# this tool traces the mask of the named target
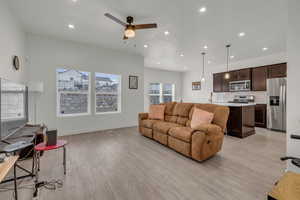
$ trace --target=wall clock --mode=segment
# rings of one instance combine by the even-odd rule
[[[18,56],[14,56],[13,59],[13,66],[15,70],[19,70],[20,68],[20,64],[19,57]]]

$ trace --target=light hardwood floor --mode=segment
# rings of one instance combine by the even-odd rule
[[[65,137],[69,142],[67,149],[67,175],[64,179],[64,187],[55,191],[42,190],[40,199],[45,200],[172,200],[257,200],[266,199],[266,194],[284,171],[285,164],[278,159],[285,154],[285,134],[257,128],[257,134],[244,139],[226,136],[222,151],[213,158],[202,163],[196,162],[177,153],[170,149],[142,136],[137,132],[137,128],[133,127]],[[63,178],[62,162],[62,151],[46,152],[41,161],[41,179]],[[21,200],[31,200],[31,190],[22,188],[19,194]],[[11,198],[12,191],[0,193],[0,200],[7,200]],[[21,182],[21,186],[33,183],[29,180]]]

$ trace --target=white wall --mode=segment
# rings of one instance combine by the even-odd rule
[[[148,94],[149,86],[150,83],[170,83],[175,84],[175,101],[180,101],[182,98],[182,73],[180,72],[169,71],[156,69],[146,68],[144,70],[144,111],[147,112],[149,108],[150,103]]]
[[[198,70],[194,70],[184,73],[183,78],[183,83],[182,88],[185,88],[182,92],[183,100],[186,102],[207,102],[211,92],[213,92],[213,73],[222,72],[226,71],[226,65],[219,66],[215,66],[212,64],[206,66],[205,71],[205,75],[206,81],[202,85],[202,91],[192,91],[192,82],[199,81],[202,74],[202,68],[199,67]],[[230,64],[230,70],[240,69],[244,68],[261,66],[266,65],[284,62],[287,62],[286,53],[281,53],[279,54],[267,56],[235,62]],[[232,95],[228,98],[229,93],[222,93],[220,94],[214,94],[213,99],[214,101],[218,101],[218,99],[225,99],[232,98]],[[249,94],[255,95],[258,100],[259,98],[259,103],[264,103],[262,101],[266,94],[262,92],[249,92]]]
[[[27,72],[25,60],[25,35],[22,30],[18,22],[11,13],[6,1],[7,0],[0,0],[0,58],[0,77],[21,83],[26,82],[27,78]],[[14,70],[12,64],[12,57],[17,54],[20,58],[21,63],[21,67],[19,71]]]
[[[299,24],[300,14],[299,10],[300,10],[300,0],[289,0],[289,4],[288,6],[289,10],[288,15],[289,15],[288,38],[288,61],[287,98],[287,128],[288,132],[287,137],[287,155],[300,157],[300,141],[292,140],[290,138],[290,134],[296,134],[300,135],[300,91],[299,87],[300,73],[300,28]],[[300,169],[293,166],[289,163],[289,169],[296,171],[300,173]]]
[[[50,127],[57,128],[60,135],[72,134],[108,129],[133,126],[137,125],[137,121],[138,113],[143,111],[144,102],[143,95],[144,90],[143,85],[143,57],[119,51],[65,41],[48,38],[40,36],[28,35],[28,53],[30,69],[29,76],[31,81],[44,82],[44,92],[38,97],[37,110],[37,122],[46,124]],[[92,114],[88,116],[58,118],[56,114],[56,69],[64,67],[91,72],[99,72],[115,74],[120,74],[122,77],[122,112],[119,114],[112,114],[94,115],[94,106],[91,107]],[[128,75],[135,75],[139,76],[139,90],[128,90]],[[94,93],[92,92],[91,105],[94,105]],[[92,84],[94,84],[94,80],[92,77]]]

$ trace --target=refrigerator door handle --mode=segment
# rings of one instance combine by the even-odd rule
[[[283,131],[286,131],[286,108],[287,110],[286,105],[287,105],[286,98],[286,85],[283,85],[283,119],[282,117],[283,121]]]

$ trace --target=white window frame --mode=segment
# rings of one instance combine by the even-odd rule
[[[122,76],[119,74],[114,74],[98,72],[95,72],[94,77],[94,94],[94,109],[95,115],[99,115],[114,114],[118,114],[122,112]],[[117,111],[103,112],[97,112],[97,94],[100,94],[96,92],[96,74],[98,73],[112,75],[120,76],[119,77],[119,81],[118,94],[118,109]]]
[[[172,96],[172,102],[175,101],[175,84],[173,83],[162,83],[156,82],[152,82],[148,85],[150,86],[152,84],[159,84],[159,94],[150,94],[148,89],[149,102],[151,103],[150,98],[150,96],[159,96],[159,103],[164,103],[163,101],[163,97],[166,96]],[[172,86],[172,94],[163,94],[163,85],[165,84],[171,84]]]
[[[163,101],[163,97],[166,96],[171,96],[172,98],[171,102],[175,101],[175,84],[173,83],[164,83],[162,84],[161,85],[161,94],[162,92],[161,100],[162,98],[161,102],[164,103]],[[172,86],[172,94],[163,94],[163,85],[165,84],[171,84]]]
[[[56,103],[57,117],[63,118],[66,117],[73,117],[86,116],[91,115],[91,110],[90,106],[91,106],[90,100],[91,94],[91,72],[87,72],[85,71],[83,72],[88,73],[89,81],[88,80],[89,85],[88,92],[59,92],[58,89],[58,74],[57,70],[59,69],[72,70],[76,70],[78,69],[70,68],[60,67],[62,68],[57,68],[55,72],[56,74]],[[88,105],[87,112],[85,113],[67,114],[64,114],[60,113],[60,95],[61,93],[72,94],[87,94],[88,98]],[[77,71],[81,71],[83,70],[79,70]]]
[[[25,109],[26,99],[26,91],[2,91],[3,94],[7,94],[11,93],[22,94],[23,102],[23,107],[22,116],[20,117],[13,117],[3,118],[2,120],[3,122],[16,121],[25,120],[26,118],[25,113],[26,113]],[[1,100],[2,102],[2,99]]]

